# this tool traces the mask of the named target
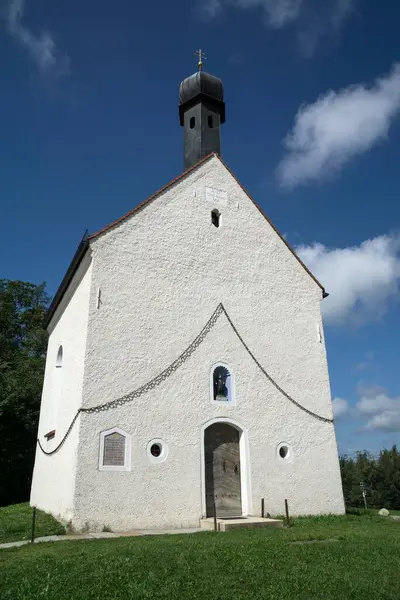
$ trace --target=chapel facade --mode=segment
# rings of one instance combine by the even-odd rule
[[[49,339],[30,503],[79,528],[122,530],[195,527],[215,511],[220,518],[259,516],[261,499],[270,515],[282,514],[286,498],[293,514],[343,514],[344,508],[320,305],[327,292],[281,236],[221,159],[221,127],[226,118],[222,81],[200,70],[179,85],[179,116],[184,138],[184,173],[126,215],[97,233],[83,238],[51,304],[46,321]]]

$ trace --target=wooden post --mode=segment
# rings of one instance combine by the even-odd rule
[[[214,526],[214,530],[217,531],[218,531],[217,522],[216,510],[215,499],[213,502],[213,508]]]
[[[32,515],[32,522],[31,539],[31,543],[34,543],[35,534],[35,530],[36,512],[36,508],[34,505]]]
[[[261,501],[261,517],[264,518],[265,510],[264,498],[262,498]]]
[[[286,498],[285,501],[285,505],[286,523],[287,527],[290,527],[290,519],[289,515],[288,502]]]

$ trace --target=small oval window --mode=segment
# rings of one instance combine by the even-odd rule
[[[285,459],[288,454],[288,450],[289,451],[287,446],[281,446],[279,450],[279,454],[282,459]]]
[[[162,451],[162,448],[160,444],[153,444],[150,449],[150,451],[151,455],[157,458],[161,455]]]
[[[195,127],[195,117],[191,117],[190,120],[190,129],[194,129]]]
[[[208,117],[208,124],[209,128],[213,128],[213,118],[210,114]]]
[[[168,453],[168,446],[163,440],[159,439],[154,439],[148,443],[147,448],[147,454],[150,461],[152,464],[163,462],[167,459]]]
[[[278,445],[277,450],[277,454],[280,460],[287,462],[291,462],[293,455],[291,447],[288,443],[284,442],[283,442]]]

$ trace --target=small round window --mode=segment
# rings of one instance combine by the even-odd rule
[[[168,455],[168,446],[163,440],[159,439],[152,439],[147,445],[147,454],[149,459],[151,463],[157,463],[165,461]]]
[[[278,445],[277,450],[277,456],[278,456],[280,460],[282,460],[286,462],[290,461],[292,458],[292,451],[290,445],[284,442]]]
[[[152,456],[157,458],[161,455],[162,451],[162,448],[160,444],[152,444],[151,449],[150,447],[150,452]]]

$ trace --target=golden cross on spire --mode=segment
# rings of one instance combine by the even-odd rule
[[[200,49],[199,49],[194,53],[198,58],[198,70],[201,71],[203,66],[203,60],[207,59],[207,58],[204,52]]]

